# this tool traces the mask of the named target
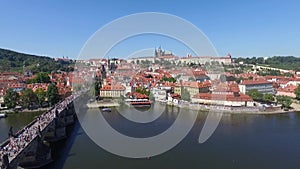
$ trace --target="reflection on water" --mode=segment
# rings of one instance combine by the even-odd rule
[[[208,141],[202,144],[198,144],[198,138],[204,122],[207,116],[206,112],[199,112],[196,123],[187,137],[178,145],[173,149],[161,155],[156,156],[149,159],[133,159],[116,156],[106,151],[99,147],[88,138],[86,134],[78,135],[70,152],[72,156],[68,157],[63,168],[123,168],[173,168],[237,168],[298,168],[300,164],[300,118],[299,113],[294,113],[275,115],[254,115],[224,114],[222,118],[221,122],[216,131]],[[178,108],[174,107],[168,107],[161,117],[148,125],[142,126],[129,122],[117,113],[103,114],[108,122],[117,130],[123,133],[131,133],[140,136],[147,136],[161,132],[172,124],[178,115]],[[78,132],[82,132],[81,128]]]
[[[34,118],[35,117],[43,113],[44,112],[19,112],[21,113],[9,114],[7,118],[0,118],[0,142],[4,141],[8,136],[9,129],[12,125],[14,132],[16,132],[20,129],[25,126],[33,120]]]
[[[137,168],[149,169],[158,168],[170,169],[183,168],[202,168],[221,169],[241,168],[245,169],[262,168],[266,169],[283,168],[299,168],[300,164],[300,113],[293,113],[274,115],[252,115],[224,114],[220,123],[217,129],[210,139],[202,144],[198,144],[198,138],[207,114],[199,111],[196,123],[185,139],[173,149],[163,154],[147,159],[133,159],[116,156],[106,151],[99,147],[87,136],[78,123],[68,131],[70,136],[68,139],[52,145],[54,149],[53,154],[55,162],[45,168],[85,169],[86,168],[126,168],[130,169]],[[148,124],[136,124],[129,121],[117,112],[103,113],[104,118],[118,131],[130,135],[142,137],[147,137],[161,132],[168,128],[174,121],[178,114],[178,108],[174,107],[168,107],[162,115],[154,121]],[[11,124],[16,128],[28,123],[29,117],[11,116],[5,119],[0,119],[0,127],[2,140],[7,137],[7,132]],[[82,113],[100,113],[90,110]],[[31,119],[36,115],[31,114]]]

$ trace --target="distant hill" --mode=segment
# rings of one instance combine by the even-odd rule
[[[299,57],[289,56],[272,56],[274,57],[266,58],[266,59],[262,57],[243,58],[238,58],[234,59],[236,63],[240,62],[244,62],[245,64],[249,64],[262,65],[269,66],[277,68],[291,70],[300,71],[300,59]]]
[[[5,49],[0,49],[0,72],[8,72],[12,71],[23,72],[24,69],[30,70],[34,73],[41,72],[49,72],[58,70],[67,71],[71,71],[73,68],[74,62],[68,62],[61,60],[56,61],[52,58],[44,56],[40,56],[28,54],[21,53]]]

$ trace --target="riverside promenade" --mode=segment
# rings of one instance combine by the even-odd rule
[[[298,111],[300,111],[300,105],[298,104],[293,103],[292,106],[293,107],[295,106],[296,108],[286,111],[280,108],[280,106],[275,106],[273,110],[271,109],[269,110],[262,107],[233,107],[222,105],[206,105],[202,104],[192,103],[185,101],[180,101],[179,103],[175,104],[171,102],[164,102],[158,101],[159,103],[177,107],[189,109],[199,111],[208,111],[217,113],[236,114],[259,114],[263,115],[278,114],[288,113]]]
[[[47,163],[51,162],[51,150],[46,146],[45,142],[46,138],[50,138],[49,140],[57,138],[64,138],[61,136],[65,136],[65,126],[73,122],[74,120],[74,114],[73,101],[80,96],[78,94],[73,94],[62,101],[58,103],[49,110],[40,115],[29,124],[15,134],[9,133],[10,137],[6,140],[0,145],[0,168],[7,169],[14,169],[23,164],[30,167],[41,166]]]

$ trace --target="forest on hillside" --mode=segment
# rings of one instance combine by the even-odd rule
[[[300,71],[300,59],[299,57],[289,56],[275,56],[265,59],[262,57],[256,57],[248,58],[250,57],[245,58],[239,57],[241,58],[235,58],[235,63],[244,62],[242,63],[246,64],[263,65],[278,68],[290,70]]]
[[[74,63],[75,62],[71,61],[70,62],[61,60],[56,61],[55,59],[45,56],[40,56],[21,53],[5,49],[0,49],[0,72],[21,72],[25,69],[26,70],[31,70],[33,74],[34,73],[42,72],[46,72],[50,73],[50,72],[59,70],[68,72],[73,70]]]

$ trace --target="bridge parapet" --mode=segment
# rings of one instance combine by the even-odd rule
[[[48,136],[46,135],[54,131],[54,137],[61,137],[66,135],[65,130],[65,126],[70,123],[71,116],[74,116],[73,104],[73,100],[80,96],[78,94],[73,94],[57,104],[49,110],[39,116],[26,126],[15,134],[3,142],[0,146],[0,168],[16,168],[21,164],[25,164],[26,160],[24,161],[25,157],[31,156],[37,161],[41,163],[42,159],[48,160],[49,154],[52,155],[45,146],[46,146],[43,142],[44,138]],[[46,152],[46,155],[42,156],[40,152]],[[45,151],[39,151],[43,149]],[[38,156],[35,154],[39,154]],[[69,119],[68,121],[67,116]]]

